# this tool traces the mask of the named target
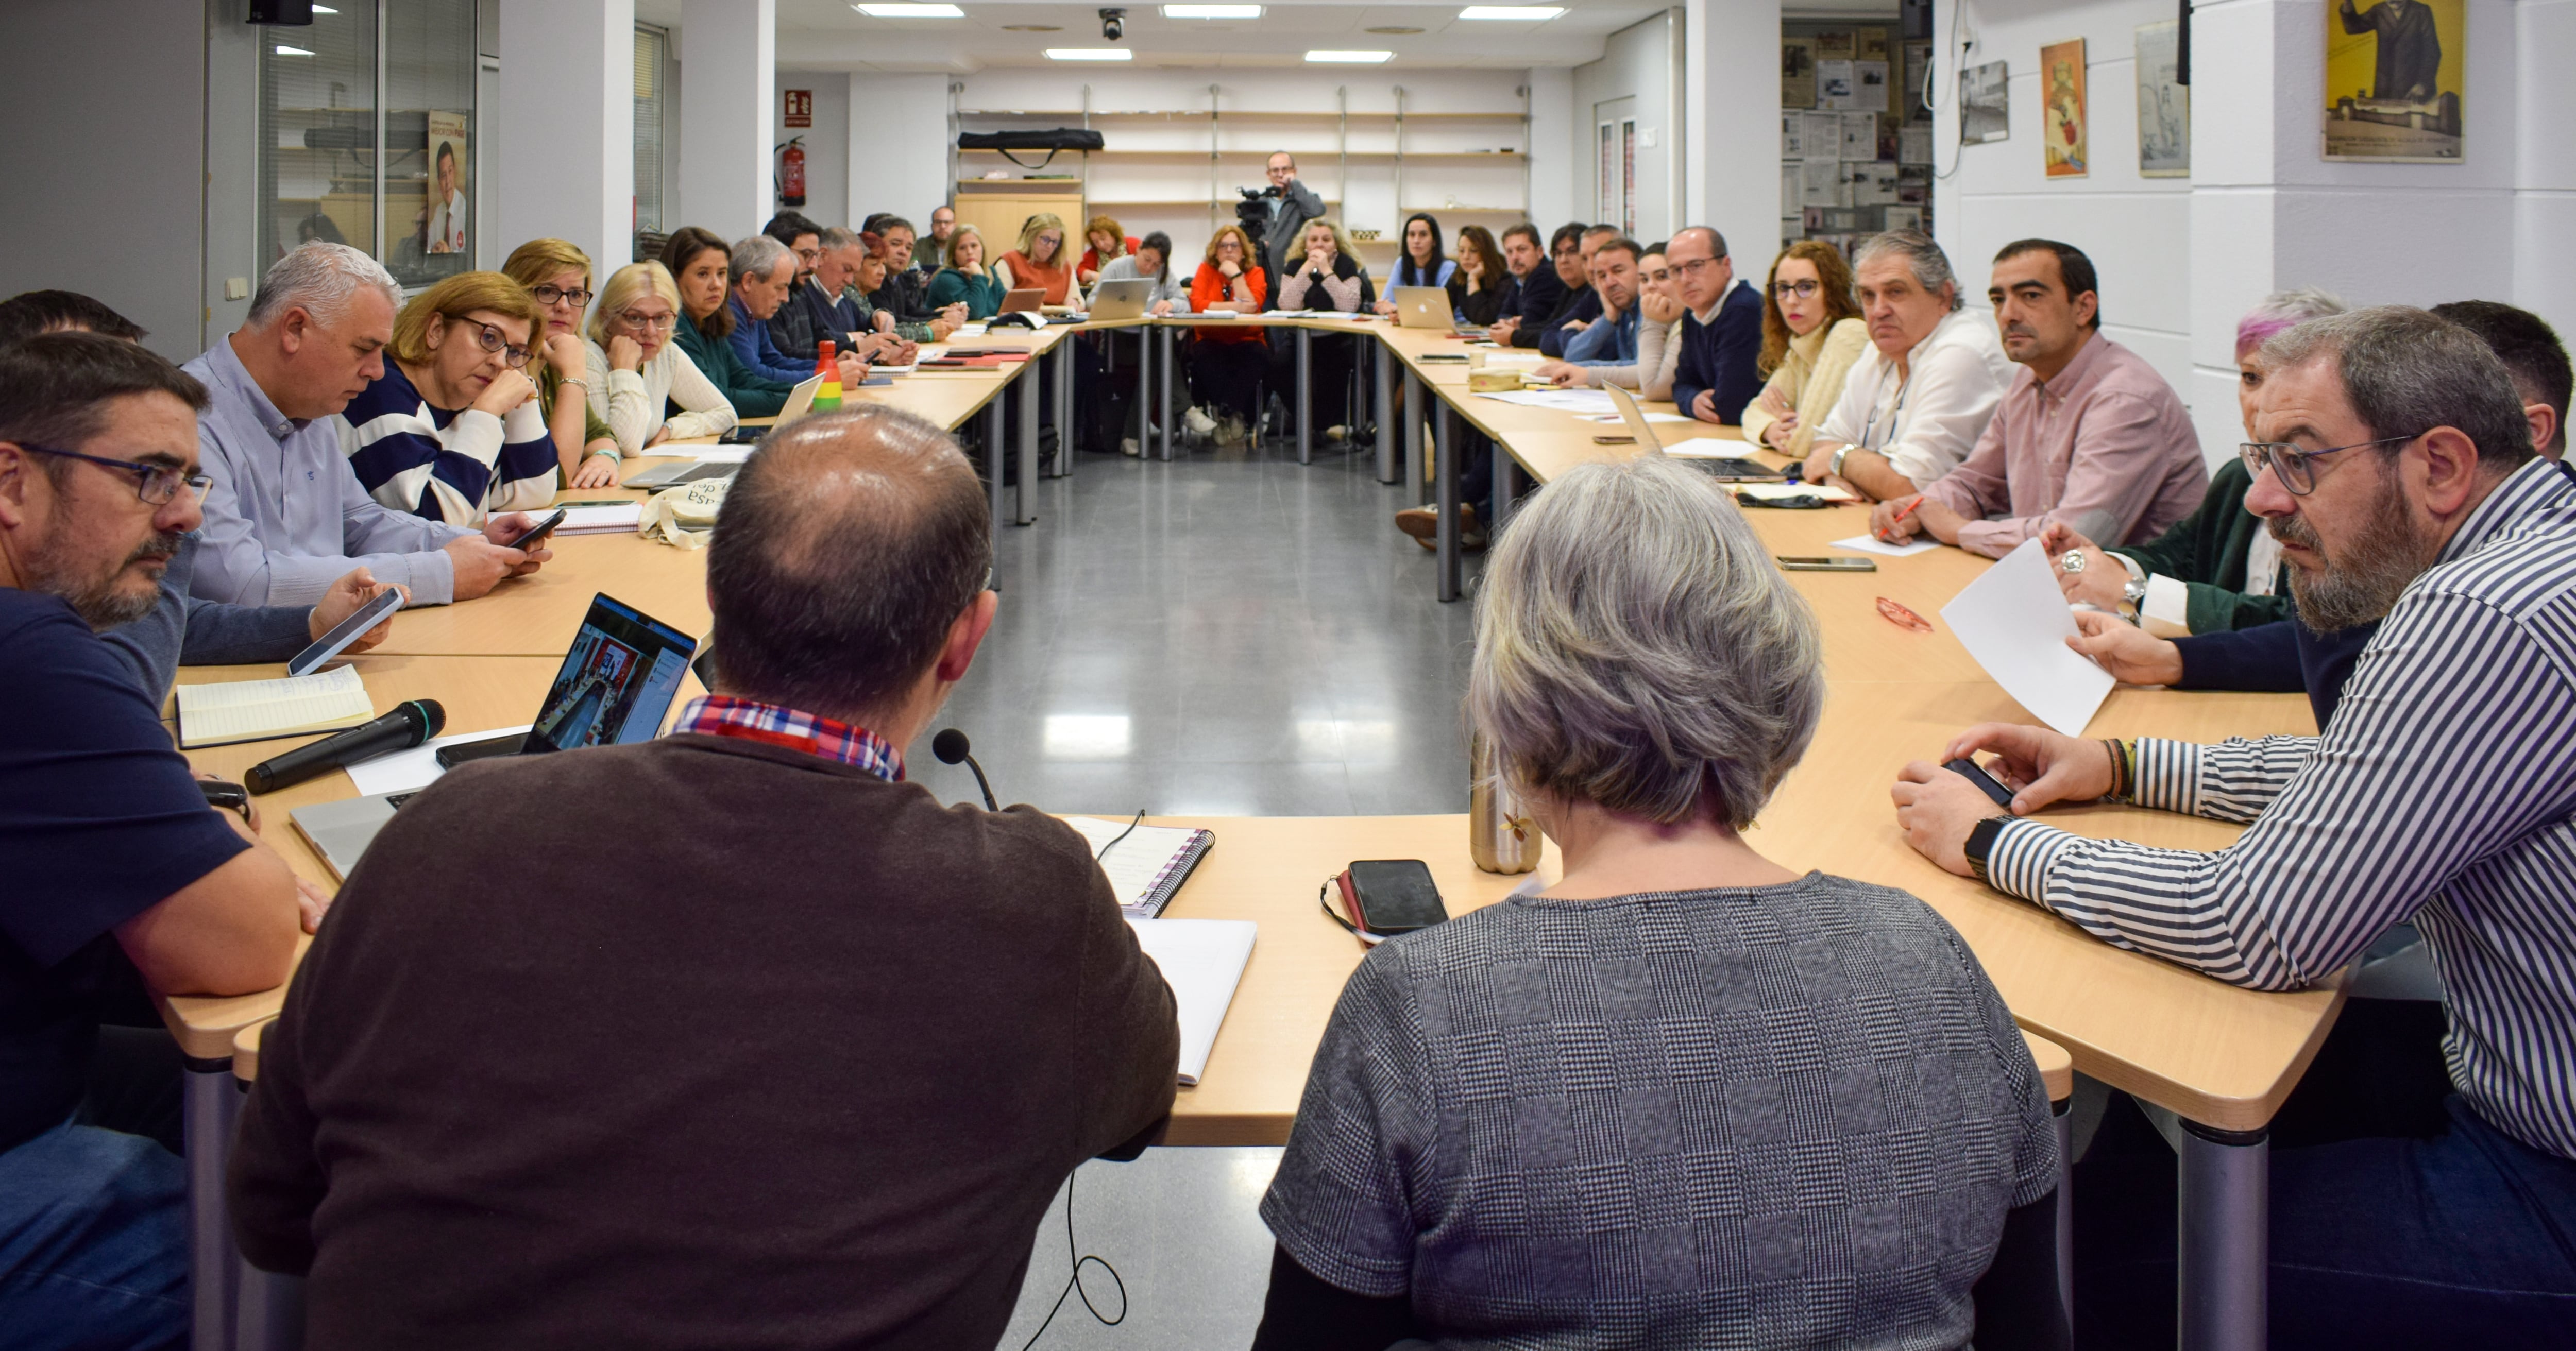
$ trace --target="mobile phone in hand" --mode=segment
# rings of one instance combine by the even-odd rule
[[[552,515],[533,525],[530,529],[508,543],[505,547],[523,550],[531,549],[539,544],[557,528],[568,517],[568,511],[559,508]]]
[[[2009,810],[2013,800],[2014,793],[1968,756],[1947,761],[1943,767],[1966,778],[1978,787],[2000,806]]]
[[[338,655],[348,646],[404,605],[401,590],[390,586],[287,662],[287,674],[292,677],[310,674]]]

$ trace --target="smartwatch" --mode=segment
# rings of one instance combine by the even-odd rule
[[[2002,829],[2017,819],[2009,814],[1999,814],[1981,820],[1973,827],[1963,847],[1963,852],[1976,879],[1983,884],[1992,885],[1988,870],[1988,859]]]

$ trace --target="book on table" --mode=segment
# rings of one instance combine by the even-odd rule
[[[308,676],[178,686],[176,692],[181,747],[187,749],[332,731],[365,723],[376,713],[355,667],[342,666]]]
[[[1201,829],[1136,824],[1131,831],[1129,821],[1074,816],[1060,818],[1084,836],[1109,880],[1123,910],[1131,918],[1145,919],[1159,916],[1214,842],[1213,832]]]

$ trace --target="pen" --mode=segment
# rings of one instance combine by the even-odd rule
[[[1905,520],[1920,504],[1922,498],[1919,494],[1916,498],[1900,511],[1890,520],[1888,529],[1883,529],[1879,532],[1882,538],[1889,537],[1893,526]]]

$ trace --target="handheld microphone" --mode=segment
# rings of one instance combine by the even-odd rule
[[[386,715],[276,756],[251,768],[243,778],[251,792],[265,794],[386,753],[416,747],[444,729],[444,709],[437,701],[424,699],[405,702]]]
[[[973,773],[989,810],[998,812],[998,805],[984,773],[971,755],[969,738],[961,729],[949,728],[936,733],[933,743],[933,753],[941,761],[952,765],[964,761]]]

